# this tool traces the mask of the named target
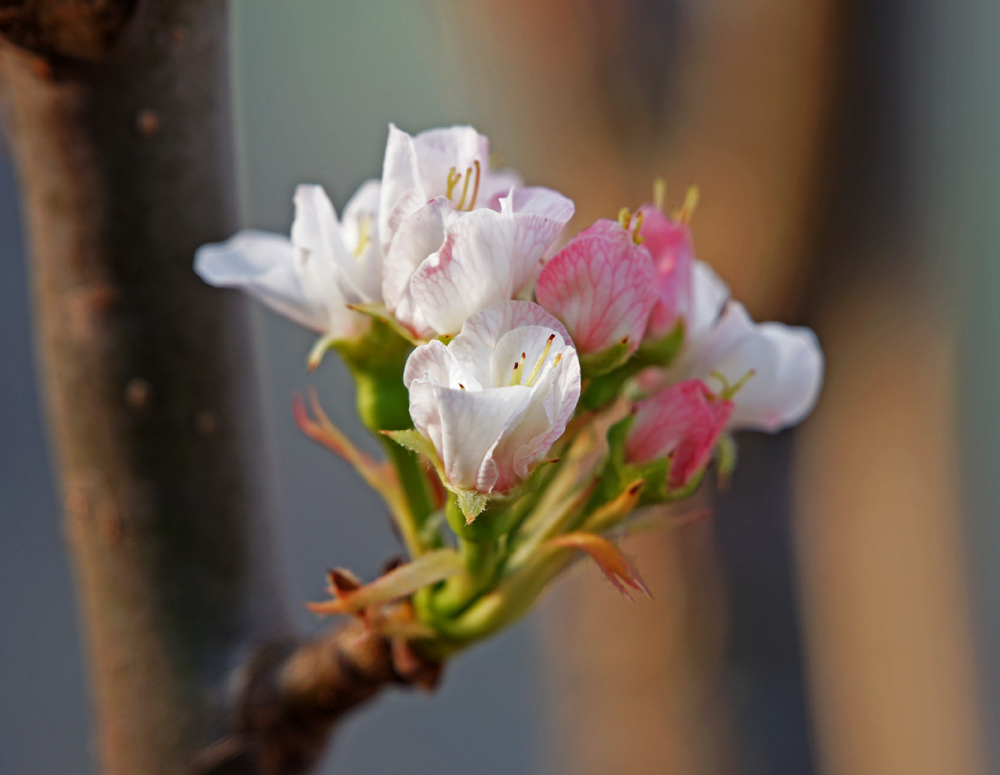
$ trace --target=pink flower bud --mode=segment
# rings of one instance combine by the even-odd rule
[[[642,205],[638,212],[643,218],[639,232],[645,246],[651,254],[655,269],[655,284],[657,298],[650,317],[646,333],[649,338],[659,338],[668,334],[681,319],[687,316],[691,303],[693,244],[689,227],[684,223],[672,220],[653,205]]]
[[[626,341],[630,352],[634,352],[641,342],[652,307],[656,300],[655,276],[652,259],[646,247],[635,242],[632,234],[615,221],[601,219],[580,233],[547,263],[539,277],[536,290],[537,302],[565,324],[580,353],[598,353]]]
[[[634,410],[635,418],[625,446],[626,461],[639,464],[670,456],[671,460],[669,483],[671,488],[682,487],[707,464],[718,437],[722,433],[733,410],[733,402],[715,397],[701,380],[691,379],[667,387],[650,397],[637,403]]]

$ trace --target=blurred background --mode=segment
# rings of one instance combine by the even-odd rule
[[[814,326],[827,354],[827,385],[815,414],[794,433],[740,438],[741,462],[728,492],[704,494],[715,515],[712,521],[635,538],[626,546],[656,597],[630,605],[586,563],[558,585],[526,623],[455,661],[435,696],[390,693],[342,726],[324,773],[528,773],[936,775],[1000,772],[1000,519],[1000,405],[1000,6],[991,2],[910,0],[368,0],[243,0],[231,6],[241,208],[245,224],[287,233],[295,183],[321,182],[339,207],[365,178],[378,175],[389,120],[410,132],[453,123],[473,123],[529,182],[559,189],[577,201],[577,227],[649,199],[655,176],[668,179],[668,200],[696,181],[703,195],[694,223],[697,253],[715,266],[756,317]],[[27,272],[13,173],[7,156],[0,173],[0,774],[92,773],[87,696],[71,582],[34,368]],[[369,579],[398,547],[378,502],[343,464],[299,435],[291,419],[290,397],[314,384],[332,418],[363,443],[346,372],[332,357],[311,377],[301,368],[312,336],[258,307],[255,320],[288,599],[293,606],[322,596],[325,568],[340,564]],[[319,626],[302,610],[301,626]]]

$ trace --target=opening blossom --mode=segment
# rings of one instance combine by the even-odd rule
[[[421,133],[413,137],[391,125],[383,169],[379,232],[385,254],[383,293],[385,304],[399,322],[421,337],[457,333],[470,314],[520,294],[574,212],[573,202],[556,192],[542,187],[521,187],[519,177],[510,171],[492,172],[489,168],[489,141],[470,127],[458,126]]]
[[[403,378],[410,394],[410,411],[416,428],[433,443],[449,485],[455,489],[500,494],[507,493],[525,480],[565,430],[579,399],[581,382],[578,356],[563,325],[534,302],[509,301],[474,314],[447,347],[437,339],[415,349],[407,362]]]
[[[196,253],[195,269],[205,282],[216,286],[242,288],[278,312],[322,335],[310,359],[310,365],[315,366],[329,342],[358,339],[371,327],[371,317],[350,309],[347,305],[376,303],[381,300],[381,253],[375,233],[377,221],[380,183],[371,179],[362,185],[345,207],[343,219],[338,220],[335,210],[324,190],[319,185],[299,185],[294,195],[295,215],[290,237],[251,229],[240,231],[226,242],[202,246]]]
[[[732,445],[728,432],[741,429],[775,431],[804,419],[817,399],[823,376],[823,355],[813,332],[776,323],[756,324],[709,265],[695,258],[689,221],[698,196],[692,188],[671,218],[662,211],[662,185],[656,203],[589,225],[560,249],[560,235],[574,213],[573,202],[552,189],[523,186],[515,172],[490,170],[488,139],[468,125],[410,135],[390,125],[381,180],[367,181],[347,204],[341,219],[320,186],[299,185],[290,237],[250,229],[197,251],[195,269],[208,284],[241,288],[319,335],[310,366],[335,342],[355,381],[359,417],[385,444],[385,461],[362,453],[324,414],[317,399],[296,402],[296,420],[310,437],[343,457],[381,494],[412,560],[368,585],[331,583],[333,600],[313,607],[317,612],[362,615],[369,630],[443,657],[502,628],[527,611],[549,581],[583,553],[590,556],[618,588],[644,589],[641,580],[609,538],[638,506],[689,497],[717,451]],[[725,474],[731,455],[722,456],[719,470]]]

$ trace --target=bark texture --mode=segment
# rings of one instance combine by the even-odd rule
[[[197,246],[228,237],[236,227],[228,81],[228,28],[226,0],[0,0],[0,30],[8,106],[5,124],[17,162],[31,250],[38,346],[90,661],[99,757],[107,775],[199,773],[265,775],[306,772],[318,760],[334,721],[390,683],[431,686],[439,668],[420,659],[406,644],[380,638],[358,621],[311,641],[297,642],[285,621],[267,538],[269,506],[245,299],[204,285],[191,268]]]
[[[6,45],[2,56],[9,101],[7,128],[20,174],[23,208],[31,246],[38,347],[91,666],[100,759],[108,775],[178,774],[205,745],[227,733],[229,721],[223,686],[235,664],[258,643],[287,633],[264,533],[269,500],[264,491],[251,351],[243,298],[206,287],[191,270],[196,246],[227,237],[236,226],[230,137],[226,3],[221,0],[152,0],[137,3],[5,2],[0,29],[43,55]],[[78,13],[83,6],[104,7],[109,15]]]

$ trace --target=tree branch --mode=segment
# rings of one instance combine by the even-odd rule
[[[193,253],[200,244],[228,237],[236,228],[230,137],[226,3],[222,0],[47,0],[0,2],[3,68],[10,107],[7,126],[19,171],[31,248],[38,346],[90,659],[101,759],[108,775],[174,775],[185,770],[207,745],[198,767],[220,772],[299,773],[315,762],[332,721],[389,683],[422,683],[434,669],[387,641],[353,626],[301,645],[292,640],[280,602],[267,536],[268,498],[262,487],[262,446],[244,299],[203,285],[192,270]]]

